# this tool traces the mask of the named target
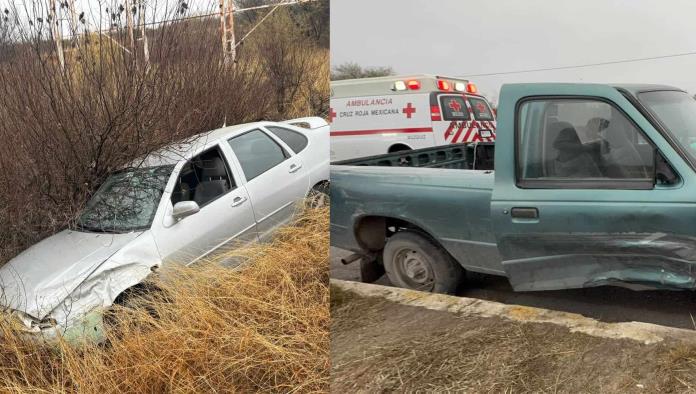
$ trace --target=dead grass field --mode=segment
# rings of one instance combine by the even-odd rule
[[[327,392],[329,388],[329,365],[328,208],[307,211],[294,225],[280,231],[271,244],[263,244],[231,252],[238,258],[248,259],[249,265],[239,271],[224,268],[212,262],[191,268],[176,269],[166,273],[166,280],[154,281],[163,291],[137,302],[138,307],[118,309],[115,313],[115,322],[107,344],[73,346],[63,343],[56,346],[21,338],[4,326],[0,343],[0,392],[73,392],[77,393],[156,392]]]
[[[609,392],[613,393],[696,392],[696,348],[676,343],[645,345],[634,341],[599,338],[577,333],[571,333],[565,328],[550,324],[523,324],[495,318],[474,318],[393,303],[379,298],[366,298],[335,288],[331,288],[331,349],[332,369],[331,388],[333,392],[507,392]]]

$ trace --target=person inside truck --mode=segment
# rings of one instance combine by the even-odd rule
[[[617,116],[602,133],[602,138],[607,143],[603,146],[602,155],[602,160],[605,170],[605,175],[610,178],[649,178],[650,176],[646,169],[646,164],[651,162],[650,158],[652,153],[649,145],[643,141],[635,129],[625,117],[621,116]],[[643,146],[646,148],[642,155],[640,150]]]

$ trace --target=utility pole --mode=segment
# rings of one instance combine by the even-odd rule
[[[138,9],[139,17],[139,23],[141,31],[141,39],[143,43],[143,51],[146,68],[148,68],[150,64],[149,50],[148,39],[146,33],[146,7],[145,0],[139,0],[139,11]]]
[[[133,14],[130,0],[124,0],[124,4],[126,13],[126,21],[131,51],[135,49],[134,28]]]
[[[223,56],[224,66],[234,66],[236,55],[236,46],[234,30],[234,0],[220,0],[220,8],[221,28],[222,40]]]
[[[76,48],[78,44],[78,39],[79,37],[77,32],[78,30],[78,18],[75,5],[75,0],[68,0],[68,11],[70,15],[70,25],[71,35],[74,47]]]
[[[55,0],[51,0],[48,2],[49,8],[49,22],[50,28],[56,48],[56,50],[61,70],[65,71],[65,61],[63,48],[62,41],[62,32],[60,20],[57,14],[56,9],[56,5]]]

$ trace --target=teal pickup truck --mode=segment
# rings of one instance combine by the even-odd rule
[[[688,93],[674,87],[651,85],[551,84],[505,84],[500,95],[496,144],[451,145],[331,163],[331,245],[354,252],[344,263],[360,261],[367,277],[384,270],[393,284],[412,289],[449,293],[454,292],[469,271],[506,276],[516,291],[530,291],[618,285],[636,289],[696,289],[696,102]]]

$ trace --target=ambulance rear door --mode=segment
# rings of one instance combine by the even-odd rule
[[[490,107],[483,97],[467,95],[461,93],[439,92],[434,92],[430,94],[431,112],[431,118],[436,145],[470,142],[489,142],[495,140],[495,119]]]

